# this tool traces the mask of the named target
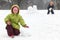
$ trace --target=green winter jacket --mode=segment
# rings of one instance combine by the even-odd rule
[[[13,14],[13,13],[8,15],[9,15],[5,18],[5,22],[7,22],[9,20],[11,21],[11,24],[12,24],[13,28],[15,28],[15,29],[20,29],[20,24],[23,26],[26,25],[23,19],[22,16],[19,15],[19,14]],[[21,23],[19,24],[19,23]]]

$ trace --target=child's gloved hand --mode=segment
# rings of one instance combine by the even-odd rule
[[[29,28],[30,27],[26,25],[22,26],[25,28]]]
[[[11,22],[9,21],[6,22],[7,25],[11,25]]]
[[[25,26],[25,28],[29,28],[29,26]]]

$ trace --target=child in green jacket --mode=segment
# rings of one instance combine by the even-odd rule
[[[9,37],[9,36],[13,38],[16,35],[16,36],[20,34],[20,30],[19,29],[20,29],[20,24],[24,27],[27,28],[29,27],[25,23],[22,17],[22,16],[19,15],[19,6],[18,5],[14,5],[11,7],[11,14],[7,15],[7,17],[5,18],[5,22],[8,25],[6,26],[7,32]],[[19,23],[21,23],[19,24]]]

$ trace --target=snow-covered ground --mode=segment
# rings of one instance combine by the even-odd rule
[[[29,27],[30,28],[25,28],[21,27],[21,35],[17,36],[14,37],[16,38],[12,38],[8,37],[6,29],[5,30],[6,25],[4,21],[4,19],[6,16],[7,15],[12,12],[9,11],[11,10],[0,10],[0,40],[60,40],[60,10],[54,10],[55,14],[53,15],[51,14],[47,15],[47,10],[37,10],[33,11],[32,9],[32,11],[26,10],[21,10],[20,12],[20,16],[21,14],[24,19],[26,23]]]

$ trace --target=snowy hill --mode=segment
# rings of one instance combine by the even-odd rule
[[[37,10],[33,11],[32,9],[32,11],[26,10],[21,10],[20,13],[24,19],[26,23],[30,28],[26,29],[28,28],[25,28],[21,27],[21,35],[17,36],[16,35],[14,39],[13,37],[13,39],[7,36],[7,32],[5,28],[6,26],[5,22],[4,24],[4,19],[6,16],[7,15],[10,13],[10,10],[0,10],[0,40],[60,40],[60,10],[54,10],[55,14],[53,15],[51,14],[47,15],[47,10]]]

